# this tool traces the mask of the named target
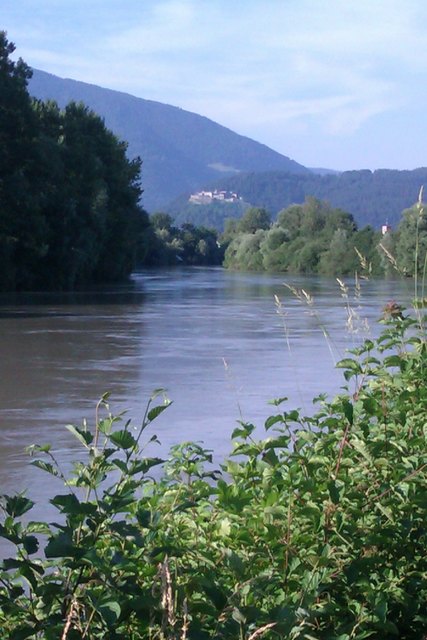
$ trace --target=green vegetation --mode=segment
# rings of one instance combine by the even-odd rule
[[[426,273],[427,247],[427,221],[425,215],[425,211],[420,200],[418,204],[403,212],[401,221],[395,235],[390,249],[391,253],[395,253],[396,259],[400,269],[406,276],[414,274],[414,255],[416,262],[416,270],[418,274],[424,274],[424,278]],[[422,191],[419,197],[422,198]]]
[[[62,111],[53,103],[34,102],[28,94],[27,83],[32,73],[22,59],[15,63],[10,58],[15,46],[8,42],[4,32],[0,32],[0,144],[2,151],[0,162],[0,254],[2,265],[0,276],[0,290],[51,288],[56,289],[70,289],[91,281],[118,280],[128,276],[134,266],[137,253],[143,253],[149,216],[137,205],[141,194],[139,182],[140,160],[130,161],[126,158],[126,145],[118,141],[99,117],[80,104],[71,103]]]
[[[145,456],[141,438],[148,439],[147,428],[169,404],[152,398],[139,429],[134,430],[124,416],[112,417],[105,396],[97,407],[95,426],[68,427],[86,452],[69,479],[64,477],[49,446],[31,446],[37,468],[65,482],[65,490],[50,499],[60,515],[56,523],[30,521],[33,503],[23,495],[1,497],[3,517],[0,535],[17,548],[16,556],[4,558],[0,570],[0,636],[11,640],[140,639],[273,639],[360,640],[364,638],[414,640],[424,637],[427,626],[425,603],[427,595],[427,517],[425,428],[427,348],[422,303],[414,318],[393,302],[384,309],[384,332],[376,342],[368,340],[339,363],[347,386],[331,401],[319,397],[317,414],[308,417],[286,407],[286,398],[275,401],[276,412],[265,421],[266,437],[257,441],[253,424],[240,423],[233,433],[233,452],[217,470],[212,466],[211,452],[191,442],[174,447],[156,481],[151,471],[163,463],[159,458]]]
[[[360,259],[364,260],[371,273],[381,273],[382,269],[379,250],[380,235],[368,226],[358,231],[352,216],[339,209],[334,209],[326,203],[313,198],[307,198],[303,205],[293,205],[280,212],[275,223],[271,226],[269,214],[263,209],[249,208],[239,222],[231,221],[227,223],[223,238],[228,244],[225,254],[224,265],[229,268],[251,270],[288,271],[292,273],[346,274],[353,273],[360,267]]]
[[[149,251],[146,257],[146,264],[151,266],[192,265],[222,265],[224,253],[218,242],[218,233],[214,230],[195,226],[189,223],[185,223],[180,227],[175,227],[173,218],[168,214],[159,211],[149,218],[154,231]]]
[[[167,211],[173,216],[176,224],[181,224],[190,223],[199,226],[203,226],[216,229],[219,231],[223,230],[225,220],[229,218],[240,219],[250,205],[245,202],[222,202],[214,201],[210,204],[196,205],[188,202],[188,195],[176,200],[173,205],[167,207]]]

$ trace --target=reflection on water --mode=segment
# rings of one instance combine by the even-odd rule
[[[202,440],[220,457],[228,451],[230,434],[240,416],[261,426],[271,410],[267,403],[272,398],[287,395],[292,404],[311,412],[311,398],[323,391],[334,394],[342,383],[341,373],[334,370],[329,346],[341,358],[346,350],[365,336],[347,334],[345,302],[334,279],[288,277],[295,286],[309,291],[315,298],[314,312],[299,302],[283,285],[284,276],[230,273],[217,268],[146,271],[136,274],[130,285],[66,294],[17,294],[0,297],[0,493],[26,489],[35,499],[44,500],[49,493],[48,478],[30,465],[23,448],[28,444],[51,442],[63,464],[76,457],[77,445],[64,427],[67,423],[93,420],[96,401],[106,391],[112,391],[111,404],[114,411],[129,410],[129,415],[137,421],[152,390],[158,387],[166,387],[173,404],[159,419],[156,431],[162,443],[162,454],[176,441],[193,439]],[[392,281],[377,281],[363,284],[360,313],[373,327],[384,302],[392,298],[400,300],[408,298],[404,284]],[[278,295],[283,304],[282,313],[277,313],[273,295]],[[328,347],[322,325],[331,337]]]

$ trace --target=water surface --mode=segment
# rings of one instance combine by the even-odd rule
[[[46,501],[50,493],[49,478],[30,465],[24,450],[28,444],[51,442],[58,458],[65,466],[79,454],[79,446],[64,427],[68,423],[93,422],[95,403],[104,392],[111,391],[110,405],[113,411],[127,410],[137,425],[153,389],[165,387],[173,404],[159,419],[155,431],[163,444],[155,453],[165,455],[171,444],[185,440],[203,441],[220,460],[229,450],[229,437],[239,418],[261,426],[272,410],[268,400],[283,396],[290,397],[290,406],[312,411],[312,398],[322,392],[335,394],[343,383],[340,371],[333,369],[333,360],[344,356],[346,349],[364,339],[365,317],[373,332],[379,331],[375,323],[386,300],[409,298],[406,284],[393,281],[363,282],[360,300],[354,300],[350,282],[350,302],[361,318],[354,323],[355,333],[346,331],[347,303],[334,279],[293,277],[278,275],[230,273],[219,268],[185,268],[181,269],[138,272],[129,285],[68,294],[19,294],[0,297],[0,493],[25,490],[38,501]],[[301,302],[283,285],[284,279],[314,296],[313,307]],[[282,306],[279,311],[274,296],[279,296]]]

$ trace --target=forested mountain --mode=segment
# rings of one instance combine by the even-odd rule
[[[144,208],[151,211],[161,208],[182,193],[196,190],[224,175],[230,176],[238,172],[253,172],[278,170],[287,172],[309,174],[309,169],[259,143],[238,134],[206,118],[179,108],[89,84],[59,77],[35,69],[29,84],[29,91],[33,96],[43,100],[54,99],[62,108],[71,101],[81,101],[91,109],[104,118],[106,126],[128,143],[128,154],[131,159],[139,155],[143,159],[142,176],[143,195],[142,200]]]
[[[339,173],[323,169],[309,169],[259,143],[239,135],[207,118],[172,106],[73,80],[64,79],[35,69],[29,84],[29,93],[43,100],[54,99],[62,108],[71,101],[81,101],[105,119],[105,125],[128,144],[128,157],[142,157],[142,204],[150,211],[163,210],[172,214],[178,224],[189,222],[222,229],[226,217],[241,217],[245,207],[215,206],[208,209],[203,206],[186,206],[189,194],[202,188],[214,187],[237,192],[249,205],[265,207],[275,217],[278,211],[293,203],[303,203],[307,196],[313,196],[352,213],[359,226],[370,224],[377,229],[386,219],[393,226],[397,225],[401,212],[415,202],[421,185],[427,183],[427,168],[405,171],[382,169],[373,172],[366,170]]]
[[[247,202],[254,206],[266,208],[275,219],[278,212],[291,204],[304,202],[306,197],[311,196],[327,201],[334,207],[339,207],[353,215],[359,227],[369,224],[377,229],[387,220],[392,227],[397,226],[402,211],[416,203],[421,185],[427,185],[427,168],[421,168],[410,171],[387,170],[383,169],[372,172],[368,170],[349,171],[338,174],[317,175],[313,173],[297,175],[278,171],[261,173],[240,174],[215,183],[214,187],[236,192]],[[191,222],[197,224],[198,214],[203,217],[203,224],[207,225],[211,223],[221,229],[225,219],[235,214],[226,206],[222,207],[222,219],[217,210],[212,222],[208,219],[200,206],[189,211],[186,198],[182,197],[171,204],[168,209],[182,224],[187,218],[187,213],[191,213]]]

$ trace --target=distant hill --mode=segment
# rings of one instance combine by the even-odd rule
[[[266,207],[274,218],[280,210],[294,203],[302,203],[308,195],[327,201],[334,207],[339,207],[353,215],[359,227],[369,224],[378,229],[387,220],[392,227],[397,226],[402,210],[411,206],[417,201],[420,187],[427,184],[427,168],[420,168],[410,171],[386,170],[377,170],[373,172],[366,170],[344,172],[336,175],[294,174],[276,171],[272,172],[240,174],[217,182],[214,186],[219,189],[224,189],[236,192],[247,202],[254,206]],[[181,197],[170,204],[168,211],[177,216],[180,222],[184,222],[188,210],[191,214],[191,222],[197,224],[198,210],[203,217],[203,225],[223,228],[224,219],[231,217],[226,207],[222,207],[222,218],[216,210],[214,220],[210,221],[199,206],[188,209],[187,198]]]
[[[202,188],[205,183],[215,181],[221,176],[237,175],[241,172],[280,171],[303,174],[311,174],[309,169],[261,144],[237,134],[205,117],[168,105],[74,80],[65,79],[34,69],[29,85],[30,94],[39,99],[53,99],[63,108],[69,101],[81,101],[104,118],[106,124],[119,138],[129,142],[129,157],[141,156],[143,163],[142,171],[143,205],[149,211],[157,211],[180,194]]]

